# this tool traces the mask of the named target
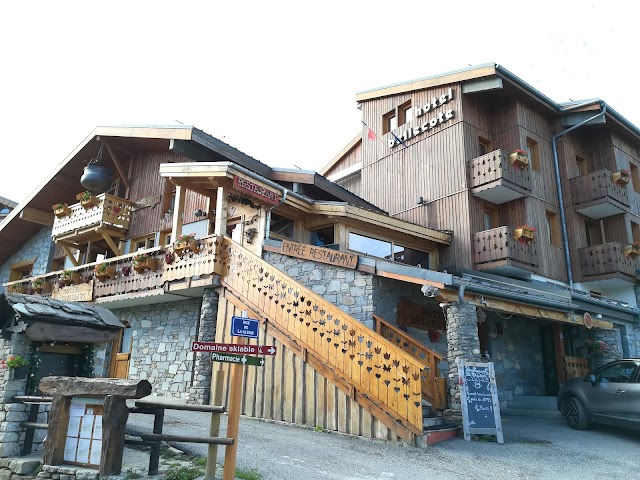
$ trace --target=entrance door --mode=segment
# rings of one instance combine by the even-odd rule
[[[132,335],[132,329],[128,327],[121,331],[118,341],[114,348],[115,356],[114,361],[112,361],[111,376],[113,378],[120,378],[127,379],[128,377],[131,353]]]
[[[545,387],[545,395],[553,396],[557,395],[559,385],[558,372],[556,362],[556,353],[554,343],[554,331],[553,326],[549,325],[540,326],[541,343],[543,362],[543,367]]]

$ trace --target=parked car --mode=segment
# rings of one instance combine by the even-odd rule
[[[557,406],[561,413],[565,416],[570,427],[581,430],[586,428],[591,423],[600,423],[640,430],[640,359],[622,359],[607,364],[597,369],[584,378],[571,379],[561,385],[557,398]]]

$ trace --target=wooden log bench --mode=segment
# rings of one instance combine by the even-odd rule
[[[180,403],[175,403],[157,402],[146,400],[139,400],[135,402],[135,407],[129,408],[129,413],[137,413],[154,415],[153,433],[146,433],[140,435],[141,440],[133,440],[132,443],[151,446],[148,474],[150,476],[158,474],[161,441],[171,441],[187,443],[203,443],[211,445],[234,445],[234,438],[229,438],[212,436],[208,437],[188,436],[179,435],[163,434],[164,413],[166,409],[173,410],[200,412],[209,412],[213,415],[219,415],[225,412],[225,408],[221,406],[195,405],[188,405]]]

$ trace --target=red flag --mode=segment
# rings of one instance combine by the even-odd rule
[[[376,138],[376,136],[374,132],[369,128],[368,129],[368,139],[373,140],[377,139]]]

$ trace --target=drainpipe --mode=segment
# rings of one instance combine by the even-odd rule
[[[276,207],[281,205],[285,203],[287,195],[289,191],[288,189],[284,188],[283,189],[283,195],[281,200],[279,204],[275,205],[274,205],[268,209],[266,217],[265,238],[270,240],[270,229],[271,211]]]
[[[600,101],[598,102],[591,102],[587,104],[578,105],[562,111],[563,113],[595,103],[600,103],[602,109],[599,113],[588,119],[553,136],[551,143],[552,147],[553,156],[556,179],[556,184],[558,196],[562,231],[564,251],[568,278],[569,288],[573,290],[573,281],[570,257],[568,238],[562,191],[556,142],[561,137],[571,132],[605,114],[608,107],[604,102]]]

